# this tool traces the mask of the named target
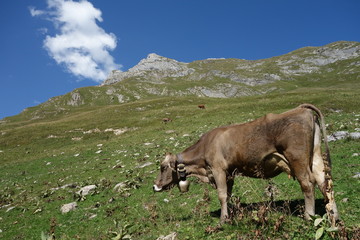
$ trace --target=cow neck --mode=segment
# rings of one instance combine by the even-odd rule
[[[182,153],[178,154],[177,155],[177,159],[176,163],[178,167],[181,163],[184,168],[185,178],[185,180],[187,176],[195,176],[201,178],[202,176],[206,176],[206,170],[204,165],[203,167],[201,163],[200,165],[199,162],[195,160],[190,160],[185,157],[185,160]],[[179,174],[180,175],[179,169],[177,166],[177,171]],[[185,168],[186,166],[186,170]]]

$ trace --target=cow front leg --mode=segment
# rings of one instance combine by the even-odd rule
[[[213,170],[215,182],[216,182],[218,197],[219,200],[221,205],[221,212],[220,221],[222,224],[229,218],[227,204],[228,196],[227,181],[225,172],[221,170],[219,171]]]

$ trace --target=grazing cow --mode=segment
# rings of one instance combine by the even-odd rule
[[[198,104],[198,108],[203,109],[205,109],[205,105],[204,104],[200,104],[199,106]]]
[[[334,226],[338,215],[332,187],[331,166],[329,149],[326,137],[326,130],[323,116],[319,109],[309,104],[303,104],[296,108],[280,114],[268,114],[251,122],[242,124],[219,127],[204,134],[196,143],[177,155],[166,154],[165,160],[161,163],[161,171],[155,182],[154,191],[161,191],[177,184],[182,192],[188,191],[189,183],[186,178],[190,176],[196,176],[202,181],[211,183],[217,188],[218,196],[221,206],[221,223],[228,218],[227,202],[232,191],[234,174],[241,174],[249,177],[260,178],[272,178],[284,171],[298,181],[305,198],[305,216],[308,220],[315,212],[314,184],[317,184],[327,202],[326,210]],[[323,135],[327,155],[326,159],[322,159],[321,148],[321,130]]]
[[[172,119],[170,118],[163,118],[162,121],[163,123],[167,123],[172,121]]]

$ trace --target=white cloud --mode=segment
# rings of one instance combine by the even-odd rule
[[[29,7],[30,13],[33,17],[36,16],[43,15],[44,13],[44,11],[38,10],[34,8],[36,7],[31,6]]]
[[[40,34],[47,34],[48,33],[48,29],[46,28],[39,28],[38,31]]]
[[[55,36],[47,35],[44,41],[44,47],[52,58],[59,64],[64,65],[69,72],[81,78],[87,78],[99,82],[103,81],[112,70],[121,68],[121,65],[116,64],[109,52],[115,49],[117,44],[117,40],[115,35],[106,33],[102,28],[97,25],[97,21],[102,22],[101,11],[97,9],[89,2],[85,0],[78,2],[70,0],[48,0],[48,11],[42,11],[29,7],[32,16],[47,15],[54,24],[58,32]]]

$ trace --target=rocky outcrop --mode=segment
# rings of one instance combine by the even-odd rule
[[[334,70],[330,68],[326,68],[327,65],[341,61],[346,60],[355,59],[360,57],[360,44],[357,42],[337,42],[321,47],[316,47],[301,49],[293,52],[293,54],[289,54],[289,58],[285,58],[283,57],[276,61],[279,67],[281,72],[289,76],[294,75],[302,75],[312,73],[319,71],[324,67],[325,72]],[[360,63],[358,60],[357,62],[350,64],[349,67],[355,66],[360,67]],[[353,73],[351,70],[346,73]]]
[[[84,102],[79,92],[75,91],[71,93],[71,98],[67,103],[67,105],[74,106],[78,106],[84,104]]]
[[[314,57],[310,57],[305,59],[305,62],[308,62],[318,66],[321,66],[333,63],[337,61],[349,59],[359,57],[360,55],[360,45],[354,42],[350,43],[350,41],[348,44],[344,45],[344,43],[335,43],[329,46],[325,46],[317,49],[313,51]]]
[[[150,53],[146,58],[141,60],[137,65],[125,72],[117,70],[112,71],[109,76],[104,82],[103,85],[107,85],[122,81],[123,80],[129,78],[146,78],[156,81],[161,82],[161,79],[170,77],[173,78],[182,77],[190,74],[196,70],[188,68],[186,63],[179,62],[175,60],[160,56],[154,53]]]
[[[210,88],[211,87],[202,87],[198,86],[191,88],[188,89],[188,92],[194,95],[201,97],[225,98],[237,97],[254,95],[255,94],[259,94],[259,93],[255,91],[248,88],[233,85],[223,83],[225,84],[218,84]]]

